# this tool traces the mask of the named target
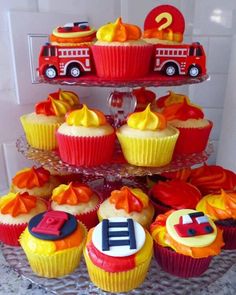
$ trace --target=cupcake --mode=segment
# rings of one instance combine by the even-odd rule
[[[155,221],[150,228],[152,236],[154,240],[154,252],[157,263],[161,266],[164,271],[176,276],[186,278],[199,276],[207,270],[211,261],[212,257],[219,254],[223,245],[222,231],[216,227],[213,221],[201,212],[189,209],[176,210],[178,211],[171,210],[162,215],[158,215]]]
[[[71,273],[78,267],[87,233],[86,229],[83,224],[78,222],[74,216],[64,212],[54,211],[48,211],[37,215],[31,219],[28,226],[21,235],[19,240],[29,262],[31,268],[35,274],[42,277],[53,278],[61,277]]]
[[[6,195],[0,198],[0,241],[8,245],[15,246],[19,246],[18,238],[27,226],[30,219],[37,214],[47,210],[47,205],[44,200],[42,200],[32,195],[30,195],[26,192],[22,193],[11,193],[11,192]]]
[[[28,192],[31,195],[42,198],[47,199],[50,197],[52,192],[54,188],[58,186],[60,183],[59,179],[55,176],[50,175],[50,172],[42,167],[37,168],[33,166],[32,168],[25,168],[17,172],[15,176],[13,177],[10,190],[14,193],[20,192],[20,193],[24,192]]]
[[[213,193],[220,193],[221,189],[225,190],[226,191],[232,191],[236,189],[236,175],[235,173],[220,166],[216,165],[208,165],[204,163],[204,165],[194,169],[192,169],[190,176],[190,182],[194,185],[200,190],[203,195],[205,195]]]
[[[88,109],[85,104],[81,109],[70,112],[66,117],[66,122],[59,127],[57,133],[57,137],[61,159],[65,162],[73,165],[82,166],[94,166],[109,162],[111,160],[113,153],[115,141],[115,133],[113,127],[107,123],[106,119],[103,113],[97,110]]]
[[[87,45],[91,45],[96,38],[96,30],[92,27],[90,27],[87,21],[82,21],[80,22],[68,23],[63,26],[60,26],[55,28],[50,36],[50,42],[52,45],[65,46],[76,46]]]
[[[127,124],[120,127],[117,131],[117,136],[121,146],[124,156],[128,163],[138,166],[153,166],[157,167],[167,165],[171,161],[174,149],[179,133],[177,129],[171,126],[167,125],[164,116],[150,110],[150,103],[143,112],[136,112],[130,115],[127,120]]]
[[[158,98],[156,101],[156,107],[159,112],[163,111],[165,107],[167,107],[173,104],[179,103],[183,103],[186,100],[187,103],[190,104],[190,100],[188,96],[184,94],[175,93],[174,91],[168,91],[168,94]]]
[[[144,280],[146,276],[152,256],[153,248],[153,242],[149,233],[139,224],[132,219],[122,218],[111,218],[109,219],[105,219],[94,228],[90,230],[88,236],[84,250],[84,256],[90,278],[94,285],[108,292],[127,292],[139,286]]]
[[[20,118],[26,137],[28,143],[31,147],[47,150],[52,150],[57,148],[57,143],[55,133],[58,128],[65,120],[64,115],[65,117],[66,112],[79,107],[79,101],[78,97],[74,92],[60,90],[57,92],[49,94],[47,100],[38,103],[35,107],[35,112],[24,115]]]
[[[50,205],[52,210],[58,211],[62,211],[67,212],[73,215],[80,221],[89,229],[94,226],[98,223],[97,212],[101,201],[98,195],[87,185],[82,183],[76,182],[72,182],[68,185],[62,184],[54,189],[52,195]]]
[[[179,103],[174,103],[168,106],[163,109],[162,113],[170,124],[174,127],[178,129],[180,133],[175,147],[175,154],[186,154],[199,153],[205,150],[213,124],[210,120],[204,119],[204,115],[201,109],[195,105],[191,104],[185,98],[184,101]]]
[[[156,94],[152,91],[147,89],[144,87],[139,87],[141,88],[137,88],[133,89],[132,93],[135,97],[137,101],[137,102],[136,106],[135,111],[141,111],[145,110],[145,109],[150,102],[151,106],[154,102],[156,98]]]
[[[157,214],[164,213],[172,209],[178,210],[179,209],[195,209],[197,204],[201,197],[201,193],[196,187],[191,184],[181,180],[175,179],[169,181],[163,182],[165,181],[160,181],[153,186],[149,193],[150,197],[155,208]]]
[[[213,220],[217,226],[223,230],[223,236],[225,244],[224,249],[236,249],[236,192],[228,192],[228,193],[223,190],[222,189],[220,194],[213,193],[205,196],[200,200],[196,207],[196,209],[203,212]]]
[[[118,190],[113,190],[109,198],[104,201],[100,206],[98,210],[98,214],[99,220],[107,219],[113,217],[124,217],[133,219],[144,227],[148,228],[152,221],[154,214],[154,209],[150,201],[148,196],[140,189],[136,188],[130,188],[125,186]]]
[[[141,31],[139,27],[131,24],[123,23],[121,18],[118,18],[115,23],[109,23],[101,27],[97,32],[97,37],[98,41],[91,47],[94,58],[95,66],[98,76],[102,78],[128,80],[145,76],[147,75],[150,69],[150,63],[153,50],[153,46],[140,39],[141,35]]]

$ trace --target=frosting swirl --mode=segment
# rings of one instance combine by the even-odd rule
[[[103,113],[100,111],[93,109],[93,110],[88,108],[84,103],[83,106],[81,109],[70,112],[66,117],[66,121],[68,125],[79,126],[89,127],[94,126],[98,126],[105,125],[107,122],[105,117]]]
[[[186,98],[183,99],[185,100],[181,103],[174,103],[167,106],[163,109],[162,113],[168,121],[175,120],[180,120],[185,121],[189,119],[202,119],[204,118],[204,114],[202,111],[200,107],[190,104],[188,102]]]
[[[176,93],[172,91],[169,91],[168,94],[157,99],[156,104],[158,108],[162,108],[168,106],[172,104],[180,103],[184,102],[185,99],[189,105],[190,104],[190,100],[189,97],[183,94]]]
[[[13,184],[19,188],[24,188],[31,189],[35,187],[41,187],[50,180],[50,172],[42,167],[37,168],[33,167],[31,168],[26,168],[19,171],[17,173],[13,178],[12,181]]]
[[[40,102],[35,106],[35,110],[36,114],[43,114],[47,116],[64,116],[68,111],[72,109],[77,105],[79,104],[79,99],[77,95],[73,92],[69,91],[66,91],[59,89],[59,91],[54,93],[49,94],[47,100]]]
[[[150,103],[143,112],[136,112],[132,114],[128,117],[127,123],[129,127],[136,129],[143,130],[161,130],[166,128],[166,121],[163,115],[160,114],[156,112],[151,111],[150,107]]]
[[[201,199],[197,205],[197,210],[201,211],[208,215],[209,216],[214,220],[220,220],[225,219],[232,218],[236,219],[236,192],[227,193],[223,190],[222,189],[220,194],[211,194],[207,195]]]
[[[96,35],[98,40],[101,41],[113,42],[114,41],[123,42],[132,40],[136,40],[140,39],[141,35],[141,31],[139,27],[135,25],[124,23],[123,24],[122,20],[120,16],[115,22],[116,23],[109,23],[103,26],[98,30]]]
[[[119,190],[115,190],[111,192],[111,196],[109,198],[109,202],[113,204],[114,204],[116,209],[124,209],[127,213],[134,212],[141,212],[143,208],[147,208],[149,203],[149,199],[147,195],[140,189],[136,188],[132,189],[128,187],[124,186]]]
[[[0,199],[0,212],[3,214],[9,214],[13,217],[19,216],[21,214],[25,214],[31,211],[31,209],[35,208],[36,206],[37,198],[34,196],[29,195],[26,191],[25,193],[10,193]]]
[[[165,205],[172,207],[170,208],[179,209],[185,209],[183,208],[195,209],[195,208],[201,197],[201,194],[198,189],[194,186],[181,180],[175,179],[170,181],[164,182],[160,181],[152,187],[151,192],[153,199],[159,201]]]
[[[181,43],[183,40],[183,34],[180,32],[175,32],[171,29],[170,28],[166,29],[159,30],[152,28],[154,29],[148,29],[144,31],[143,38],[156,38],[160,40],[174,41],[175,42]]]
[[[60,205],[64,204],[73,205],[77,205],[81,203],[86,203],[90,200],[92,195],[93,195],[93,191],[86,185],[81,183],[75,182],[70,182],[69,185],[62,184],[53,190],[52,196],[51,199]]]

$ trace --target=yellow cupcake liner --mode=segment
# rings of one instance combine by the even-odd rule
[[[119,272],[111,273],[113,272],[108,272],[94,265],[89,256],[85,246],[84,253],[85,260],[90,278],[93,284],[105,291],[112,292],[127,292],[136,288],[144,281],[149,267],[152,256],[147,254],[147,258],[145,261],[134,268],[128,271]]]
[[[169,164],[172,159],[173,153],[177,139],[179,135],[179,131],[177,129],[173,128],[176,132],[174,135],[165,137],[153,138],[141,138],[125,136],[118,131],[117,136],[121,146],[123,154],[126,159],[128,163],[138,166],[145,166],[160,167]]]
[[[28,142],[32,147],[47,150],[51,150],[57,148],[56,131],[62,123],[52,123],[48,124],[48,123],[45,124],[41,123],[29,122],[26,117],[27,116],[23,116],[22,115],[20,119]]]

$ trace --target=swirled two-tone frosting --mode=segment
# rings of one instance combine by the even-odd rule
[[[216,165],[210,165],[204,164],[203,166],[193,169],[190,176],[190,181],[193,185],[197,186],[200,191],[201,191],[203,195],[209,194],[213,192],[220,192],[220,189],[223,189],[227,191],[234,190],[236,186],[236,175],[235,173],[220,166]]]
[[[149,199],[147,195],[140,189],[136,188],[131,188],[124,186],[119,190],[115,190],[111,192],[111,196],[109,198],[109,202],[113,204],[114,204],[116,209],[123,209],[128,213],[135,211],[136,212],[140,212],[144,209],[142,208],[147,208],[149,204]]]
[[[223,190],[222,189],[220,194],[210,194],[203,197],[199,202],[196,207],[196,209],[203,212],[207,215],[210,216],[211,219],[216,220],[230,219],[231,218],[236,219],[236,192],[228,192],[228,193]]]
[[[156,103],[157,107],[157,108],[161,109],[168,106],[172,104],[181,103],[183,103],[185,99],[187,103],[190,104],[190,100],[189,97],[184,94],[175,93],[174,91],[169,91],[168,94],[157,99]]]
[[[163,176],[169,179],[178,179],[186,182],[188,181],[191,174],[191,168],[190,168],[186,167],[188,168],[183,168],[176,171],[164,172],[160,175]]]
[[[175,179],[170,181],[164,182],[161,181],[154,185],[151,190],[151,194],[153,198],[153,200],[155,200],[161,203],[174,209],[182,209],[186,208],[191,209],[195,209],[197,204],[201,198],[201,194],[199,190],[194,186],[181,180]]]
[[[51,201],[51,209],[58,211],[64,211],[69,213],[73,215],[83,214],[95,209],[100,204],[99,198],[96,193],[92,191],[89,186],[85,184],[77,182],[70,182],[68,185],[62,184],[53,190]]]
[[[183,34],[179,32],[175,32],[171,29],[167,28],[169,29],[156,30],[158,29],[148,29],[144,31],[143,37],[145,40],[148,39],[156,39],[165,41],[181,43],[183,40]]]
[[[48,98],[44,101],[40,102],[35,106],[35,110],[36,114],[42,114],[48,116],[59,116],[57,117],[63,116],[69,111],[76,107],[79,103],[79,99],[77,95],[73,92],[69,91],[66,91],[59,89],[59,91],[54,93],[49,94]]]
[[[25,188],[27,189],[31,189],[35,187],[41,187],[49,181],[50,177],[50,172],[42,167],[37,168],[33,167],[31,168],[26,168],[21,170],[17,172],[15,176],[13,177],[12,182],[15,186],[21,189]]]
[[[195,210],[185,209],[176,211],[172,210],[167,212],[168,213],[158,215],[156,219],[152,224],[150,228],[151,233],[153,238],[156,243],[164,247],[168,247],[172,249],[178,253],[196,258],[200,258],[218,255],[220,252],[224,244],[222,236],[222,231],[219,229],[217,229],[213,221],[208,218],[207,225],[212,228],[211,232],[205,232],[204,234],[193,236],[183,237],[179,235],[175,228],[175,224],[176,225],[182,224],[182,230],[188,229],[190,224],[182,222],[185,216],[196,212]],[[203,225],[196,225],[196,221],[191,220],[198,230],[202,232]],[[181,222],[180,216],[182,220]]]
[[[140,39],[141,35],[141,31],[139,27],[135,25],[131,24],[123,23],[121,17],[120,17],[114,22],[116,23],[109,23],[101,27],[97,32],[96,36],[99,41],[114,42],[114,41],[123,42]]]

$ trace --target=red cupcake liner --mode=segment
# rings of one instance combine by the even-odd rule
[[[210,120],[209,123],[211,123],[207,126],[202,128],[182,128],[176,127],[180,132],[177,141],[174,152],[174,154],[184,154],[199,153],[205,150],[208,142],[209,137],[213,124]]]
[[[20,246],[18,240],[22,232],[24,231],[28,224],[26,223],[22,224],[18,224],[12,225],[0,223],[0,241],[4,243],[5,244],[12,246]]]
[[[225,244],[223,248],[221,249],[230,250],[236,249],[236,227],[230,226],[226,226],[217,224],[217,228],[218,227],[223,230],[223,239]]]
[[[92,46],[92,50],[94,58],[96,70],[98,76],[103,78],[128,79],[136,78],[146,76],[150,70],[150,63],[153,49],[153,45],[149,44],[150,45],[143,45],[121,46],[102,46],[96,45]]]
[[[58,142],[60,156],[62,161],[72,165],[81,166],[94,166],[103,164],[109,162],[112,158],[114,149],[115,139],[115,132],[109,135],[94,137],[79,137],[60,134],[58,131],[56,134]]]
[[[156,243],[154,243],[154,254],[156,259],[158,263],[162,268],[165,271],[173,275],[184,278],[194,277],[198,277],[199,276],[207,270],[212,259],[212,257],[211,256],[206,258],[192,258],[192,257],[177,253],[174,251],[167,248],[161,246]]]

